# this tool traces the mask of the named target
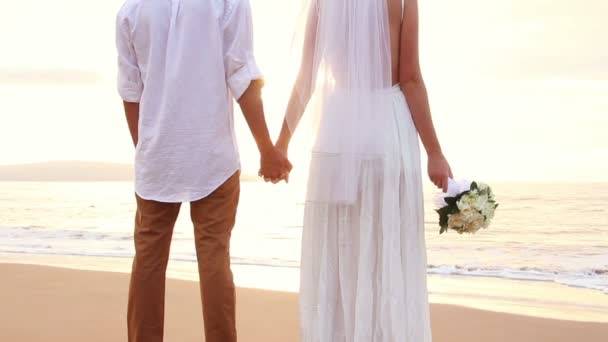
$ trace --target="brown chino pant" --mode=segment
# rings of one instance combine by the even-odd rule
[[[191,216],[194,227],[195,243],[198,265],[206,342],[236,342],[235,287],[230,266],[230,255],[229,250],[231,233],[234,226],[240,191],[240,172],[237,172],[215,191],[207,197],[191,203]],[[136,253],[132,270],[128,304],[128,342],[162,342],[164,331],[165,279],[173,230],[180,208],[181,203],[164,203],[142,199],[136,195],[137,205],[134,240]]]

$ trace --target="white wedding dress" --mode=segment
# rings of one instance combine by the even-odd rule
[[[431,334],[426,279],[426,261],[420,152],[417,133],[403,93],[398,86],[392,86],[390,38],[386,0],[309,0],[303,38],[303,55],[302,66],[287,116],[287,122],[294,130],[303,114],[312,118],[315,135],[310,168],[303,231],[301,273],[301,317],[303,342],[431,342]]]

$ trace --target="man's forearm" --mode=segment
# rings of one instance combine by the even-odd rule
[[[123,102],[127,121],[129,129],[134,145],[137,146],[138,142],[138,134],[139,112],[139,107],[140,107],[139,103]]]
[[[265,118],[262,98],[261,95],[262,81],[257,80],[252,82],[248,88],[238,101],[239,104],[258,147],[261,152],[273,148]]]

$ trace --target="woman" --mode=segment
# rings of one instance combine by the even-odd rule
[[[360,0],[307,0],[301,64],[277,147],[286,154],[291,137],[303,114],[313,119],[314,145],[312,153],[303,231],[301,275],[301,301],[302,341],[310,342],[430,342],[431,336],[426,281],[426,256],[424,234],[422,183],[418,139],[419,134],[428,155],[428,173],[434,184],[445,191],[452,170],[442,153],[433,125],[426,92],[419,65],[417,0]]]

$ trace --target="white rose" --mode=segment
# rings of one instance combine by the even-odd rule
[[[477,196],[471,193],[469,193],[461,198],[459,202],[461,204],[457,207],[459,207],[460,211],[465,211],[475,207],[476,203]]]
[[[488,198],[487,195],[482,195],[478,197],[477,198],[474,205],[476,209],[481,210],[483,210],[483,208],[487,207],[488,202]]]
[[[483,226],[485,222],[485,218],[482,214],[478,213],[473,213],[467,218],[464,229],[465,231],[470,233],[474,233],[483,227]]]
[[[474,218],[477,213],[474,209],[470,208],[471,209],[464,210],[461,214],[465,223],[470,222]]]
[[[456,229],[464,227],[465,223],[465,219],[463,215],[461,214],[455,214],[453,215],[449,215],[448,218],[448,227],[452,229]]]
[[[463,212],[471,209],[471,206],[469,202],[465,197],[463,197],[457,202],[457,206],[460,211]]]
[[[495,214],[495,205],[491,203],[487,202],[482,208],[482,213],[486,218],[490,219],[494,218]]]

